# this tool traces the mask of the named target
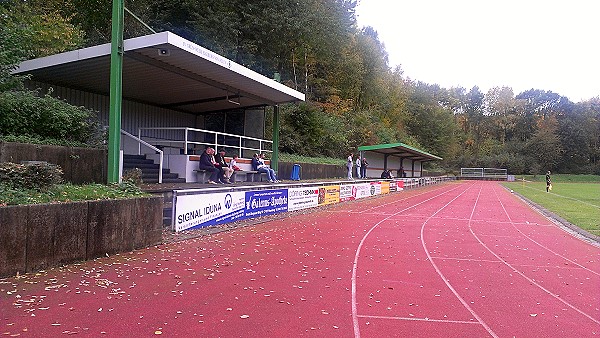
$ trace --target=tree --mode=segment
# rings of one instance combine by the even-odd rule
[[[458,133],[459,129],[455,121],[453,113],[450,109],[443,107],[436,98],[444,98],[445,96],[437,85],[430,85],[423,83],[416,83],[412,89],[407,105],[408,110],[411,114],[411,118],[407,120],[407,128],[410,134],[414,136],[424,149],[442,157],[455,156],[458,151]]]
[[[558,130],[558,121],[553,117],[549,117],[539,121],[538,128],[531,139],[527,141],[526,147],[526,151],[529,158],[534,159],[534,162],[538,164],[542,170],[554,170],[557,166],[561,158],[563,149],[557,132]]]
[[[56,8],[59,4],[52,2],[45,2],[37,0],[28,1],[11,0],[3,3],[0,8],[0,23],[3,31],[2,35],[10,38],[6,43],[13,44],[12,53],[18,53],[18,57],[22,59],[47,56],[77,48],[83,44],[83,32],[70,22],[70,16],[64,16]]]
[[[70,17],[62,15],[56,8],[60,7],[60,1],[50,1],[44,2],[35,0],[31,1],[8,0],[0,3],[0,92],[21,87],[23,77],[10,74],[20,62],[26,59],[50,55],[69,50],[81,46],[83,42],[83,32],[70,22]]]

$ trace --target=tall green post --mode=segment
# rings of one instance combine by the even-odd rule
[[[112,17],[111,59],[110,82],[110,103],[109,126],[108,153],[108,183],[114,183],[119,181],[120,153],[121,123],[122,95],[122,75],[124,46],[123,39],[124,13],[124,0],[113,0]]]
[[[273,170],[278,171],[279,151],[279,106],[275,105],[273,113],[273,131],[272,135],[273,145],[273,150],[271,162],[271,166]]]

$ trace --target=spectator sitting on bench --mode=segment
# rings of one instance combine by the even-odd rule
[[[381,178],[384,179],[391,179],[393,178],[392,174],[390,170],[384,170],[381,175]]]
[[[405,173],[403,167],[401,166],[397,171],[397,177],[400,178],[405,177]]]
[[[212,184],[217,184],[218,177],[220,170],[213,165],[214,157],[214,149],[208,146],[201,155],[198,168],[205,171],[210,172],[210,176],[207,183]]]
[[[218,154],[215,155],[215,163],[216,161],[215,167],[217,167],[220,171],[219,180],[224,183],[229,184],[233,183],[230,180],[231,176],[233,173],[233,169],[229,168],[225,160],[225,154],[226,154],[225,150],[221,149]]]
[[[234,171],[239,171],[242,169],[237,166],[237,162],[238,156],[234,154],[228,165],[228,167]]]
[[[263,172],[267,174],[268,181],[271,183],[275,183],[279,182],[276,177],[275,172],[272,168],[265,164],[264,158],[264,154],[258,155],[259,154],[255,154],[253,155],[252,164],[253,170],[257,171],[261,174]]]

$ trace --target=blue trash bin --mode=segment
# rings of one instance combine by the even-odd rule
[[[300,179],[301,170],[301,166],[298,164],[294,164],[292,170],[290,179],[292,180],[299,181]]]

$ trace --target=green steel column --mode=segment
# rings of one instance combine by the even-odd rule
[[[123,57],[124,48],[123,43],[124,9],[124,0],[113,0],[112,19],[111,58],[110,89],[110,104],[109,127],[108,152],[108,183],[119,182],[121,122],[122,92],[122,79]]]
[[[279,106],[275,105],[273,113],[273,133],[272,137],[273,145],[273,150],[271,162],[271,167],[276,171],[278,171],[279,151]]]

